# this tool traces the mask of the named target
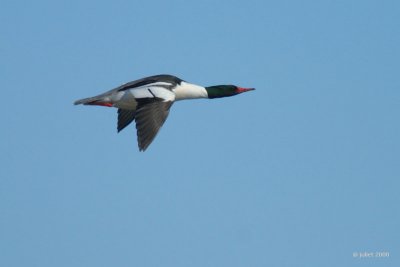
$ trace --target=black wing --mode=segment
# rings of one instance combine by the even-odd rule
[[[119,109],[118,110],[118,122],[117,129],[119,133],[122,130],[132,122],[135,118],[136,112],[135,110]]]
[[[154,139],[162,125],[163,125],[169,113],[169,110],[173,102],[171,101],[164,101],[159,98],[153,98],[149,99],[141,99],[138,104],[135,117],[139,150],[144,152]]]

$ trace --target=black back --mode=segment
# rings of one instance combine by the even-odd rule
[[[122,91],[142,86],[153,83],[159,82],[163,82],[172,83],[172,84],[171,88],[167,88],[170,89],[181,83],[184,80],[172,75],[162,74],[160,75],[156,75],[144,78],[127,83],[123,85],[118,88],[118,91]]]

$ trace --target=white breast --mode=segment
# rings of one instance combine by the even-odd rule
[[[208,98],[208,96],[207,92],[204,87],[192,84],[182,81],[181,84],[174,88],[173,90],[175,94],[175,100],[193,99],[198,98]]]

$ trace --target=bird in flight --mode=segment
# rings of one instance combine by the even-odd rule
[[[255,89],[253,88],[244,88],[233,85],[220,85],[205,87],[189,83],[175,76],[163,74],[147,77],[124,84],[116,88],[96,96],[82,99],[75,101],[74,105],[94,105],[118,108],[118,121],[117,128],[118,133],[135,120],[136,124],[138,145],[140,151],[145,151],[154,139],[167,117],[172,104],[176,101],[181,100],[201,98],[207,98],[211,99],[232,96]]]

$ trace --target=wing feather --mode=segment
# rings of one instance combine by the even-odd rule
[[[117,129],[119,133],[122,130],[132,122],[135,118],[136,112],[135,110],[119,109],[118,110],[118,122]]]
[[[160,129],[168,116],[170,108],[173,102],[171,101],[163,101],[159,98],[150,98],[152,99],[140,100],[138,101],[138,105],[135,117],[139,150],[141,151],[145,151],[154,139]]]

